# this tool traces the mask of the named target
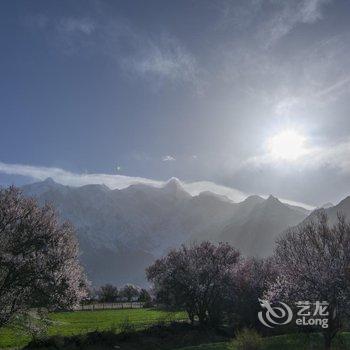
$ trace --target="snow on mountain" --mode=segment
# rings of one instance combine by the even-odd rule
[[[161,187],[138,183],[125,188],[112,190],[103,185],[87,185],[79,187],[72,187],[59,184],[50,179],[22,187],[23,194],[37,197],[40,203],[52,202],[64,219],[70,220],[75,226],[81,249],[81,259],[93,284],[97,285],[108,282],[145,284],[144,269],[156,259],[173,247],[177,247],[181,244],[206,239],[214,241],[228,241],[248,255],[269,255],[272,251],[275,237],[286,228],[297,224],[305,218],[308,212],[284,203],[271,196],[266,200],[258,196],[251,196],[239,203],[234,202],[224,195],[206,191],[192,196],[178,179],[172,178]]]

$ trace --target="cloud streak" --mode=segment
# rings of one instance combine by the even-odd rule
[[[9,164],[0,162],[0,173],[11,175],[19,175],[42,181],[49,177],[55,180],[55,181],[64,185],[79,186],[90,184],[104,184],[112,189],[122,189],[136,183],[144,183],[157,186],[161,185],[162,182],[139,177],[132,177],[120,175],[100,174],[80,174],[67,171],[60,168],[34,166],[18,164]]]
[[[92,184],[103,184],[112,189],[121,189],[126,188],[131,185],[141,183],[157,187],[165,186],[166,182],[139,177],[135,177],[119,175],[103,174],[83,174],[75,173],[59,168],[34,166],[18,164],[11,164],[0,162],[0,173],[10,175],[18,175],[41,181],[50,178],[59,183],[70,186],[80,186]],[[249,195],[231,187],[224,186],[208,181],[198,181],[189,183],[182,182],[184,189],[194,197],[202,192],[209,191],[219,195],[226,196],[230,200],[234,202],[241,202]],[[302,206],[307,209],[315,208],[306,204],[292,201],[285,199],[280,199],[287,204]]]
[[[174,157],[170,155],[165,155],[167,156],[163,156],[162,159],[163,162],[167,162],[176,161],[176,157],[175,159]]]
[[[25,22],[34,28],[48,34],[49,44],[54,46],[66,54],[77,54],[83,52],[107,56],[115,60],[121,70],[125,71],[126,75],[137,78],[156,81],[157,85],[163,84],[167,81],[175,84],[187,82],[195,85],[198,81],[198,66],[195,58],[176,37],[162,33],[151,35],[140,31],[129,22],[122,18],[111,21],[107,20],[102,22],[91,18],[65,17],[53,19],[40,14],[36,16],[28,17]]]
[[[67,17],[69,18],[62,18],[56,25],[56,29],[61,32],[68,33],[82,33],[86,35],[90,35],[91,34],[96,30],[96,26],[95,22],[88,18],[73,18]]]
[[[263,39],[265,47],[270,47],[289,33],[299,24],[311,24],[323,19],[323,6],[330,1],[328,0],[302,0],[300,1],[286,1],[278,2],[270,1],[270,3],[276,7],[273,15],[264,22],[261,29],[260,35]]]

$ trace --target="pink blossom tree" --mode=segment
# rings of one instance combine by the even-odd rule
[[[258,299],[263,297],[271,284],[275,282],[277,273],[276,271],[276,267],[272,258],[261,259],[244,257],[240,261],[235,272],[233,291],[230,295],[231,299],[230,310],[231,322],[240,328],[245,327],[249,329],[252,328],[263,330],[257,317],[260,307]]]
[[[342,327],[342,321],[345,316],[349,316],[350,304],[350,226],[342,215],[338,215],[338,222],[330,227],[326,214],[322,210],[315,220],[311,220],[304,224],[289,230],[277,243],[275,254],[276,265],[279,269],[279,278],[271,287],[268,294],[269,298],[294,302],[307,300],[312,302],[325,301],[329,303],[328,328],[322,330],[324,337],[324,349],[330,349],[332,340]]]
[[[177,250],[172,250],[169,254],[162,258],[157,260],[154,264],[147,269],[147,278],[153,283],[156,296],[158,301],[167,305],[178,308],[183,307],[187,312],[191,321],[197,317],[201,325],[209,323],[215,325],[220,324],[229,294],[233,292],[231,288],[233,284],[234,270],[239,258],[239,252],[229,245],[224,243],[216,245],[209,242],[203,242],[200,244],[196,244],[189,247],[183,246]]]
[[[0,189],[0,326],[9,323],[15,314],[26,312],[31,308],[46,308],[50,309],[69,308],[76,304],[85,294],[86,279],[78,260],[78,244],[75,237],[73,227],[67,222],[61,223],[54,209],[49,205],[40,207],[34,199],[26,198],[14,186],[7,189]]]

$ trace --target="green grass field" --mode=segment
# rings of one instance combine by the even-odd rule
[[[165,322],[175,320],[182,320],[188,318],[184,312],[169,312],[152,309],[124,309],[122,310],[83,311],[54,313],[49,316],[53,323],[49,330],[49,335],[54,335],[58,334],[66,336],[70,335],[81,334],[96,330],[100,331],[114,329],[117,331],[127,322],[135,326],[135,328],[140,329],[152,324],[159,322]],[[9,328],[0,329],[0,348],[20,348],[30,341],[29,337],[22,334]]]
[[[122,310],[84,311],[54,313],[49,316],[53,323],[49,330],[49,335],[55,335],[57,334],[65,336],[81,334],[97,330],[99,331],[110,330],[120,331],[125,323],[131,324],[137,329],[142,329],[152,324],[186,319],[186,314],[183,312],[168,312],[152,309],[126,309]],[[315,334],[308,336],[300,334],[294,334],[264,338],[262,350],[314,350],[322,349],[323,344],[321,335]],[[22,347],[30,341],[29,337],[14,331],[9,327],[0,329],[0,348],[8,348],[17,349]],[[198,346],[182,348],[178,350],[237,350],[237,345],[235,341],[228,342],[205,344]],[[339,350],[350,349],[350,333],[344,333],[335,342],[333,350]]]

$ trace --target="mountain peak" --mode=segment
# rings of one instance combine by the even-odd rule
[[[30,196],[35,196],[33,197],[39,196],[46,192],[54,190],[61,190],[59,191],[65,190],[66,186],[63,185],[54,181],[51,177],[49,177],[45,179],[45,180],[25,185],[21,187],[24,194]]]
[[[267,201],[272,202],[280,202],[279,199],[271,194],[270,194],[268,198],[267,197]]]
[[[175,177],[172,177],[167,181],[163,187],[164,189],[175,190],[184,190],[182,185],[179,179]]]
[[[177,196],[179,195],[181,196],[185,195],[187,196],[191,196],[184,188],[181,182],[178,178],[172,177],[172,178],[168,180],[162,188],[166,193],[173,194]]]
[[[109,187],[104,184],[90,184],[86,185],[80,186],[80,189],[85,190],[94,190],[107,192],[111,191]]]
[[[268,205],[280,205],[284,206],[284,204],[276,197],[272,195],[268,195],[270,196],[265,200],[265,204]]]
[[[249,196],[242,202],[247,203],[260,203],[264,201],[265,200],[261,197],[257,195],[251,195]]]
[[[52,179],[54,178],[49,177],[47,178],[42,182],[49,185],[53,185],[58,184]]]
[[[227,197],[227,196],[215,193],[207,190],[208,191],[203,191],[199,193],[196,197],[199,198],[210,199],[214,199],[231,203],[233,203],[233,201]]]
[[[327,209],[334,206],[334,204],[330,202],[328,202],[324,204],[319,207],[320,208]]]

